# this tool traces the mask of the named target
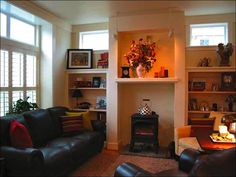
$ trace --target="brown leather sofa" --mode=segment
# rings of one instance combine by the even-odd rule
[[[12,115],[1,117],[0,122],[1,143],[0,156],[4,161],[5,174],[8,176],[65,176],[71,171],[90,157],[101,151],[104,145],[104,123],[97,121],[93,121],[92,124],[94,131],[90,130],[85,130],[77,134],[70,136],[62,136],[62,128],[60,120],[60,116],[64,116],[68,108],[64,107],[52,107],[52,108],[36,110],[24,113],[21,115]],[[33,142],[33,148],[24,148],[22,149],[11,146],[9,132],[10,123],[13,119],[17,120],[25,125],[29,132]]]
[[[225,150],[219,151],[212,154],[202,154],[198,151],[193,149],[185,149],[181,154],[179,160],[179,169],[173,169],[162,171],[156,174],[153,174],[133,164],[129,163],[124,163],[118,166],[115,172],[114,177],[144,177],[153,176],[159,177],[166,176],[170,177],[178,176],[201,177],[217,177],[215,176],[224,177],[236,177],[236,148],[232,148]]]

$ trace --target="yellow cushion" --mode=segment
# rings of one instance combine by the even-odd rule
[[[69,116],[78,116],[82,115],[83,117],[83,126],[84,128],[89,130],[93,130],[90,118],[89,111],[85,112],[66,112],[66,115]]]
[[[209,116],[209,118],[211,118],[215,117],[214,125],[213,130],[215,131],[219,131],[219,125],[223,124],[221,122],[221,118],[226,114],[224,114],[220,112],[216,112],[212,111]]]

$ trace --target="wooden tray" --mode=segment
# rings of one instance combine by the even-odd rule
[[[232,140],[225,138],[219,137],[221,136],[213,135],[215,136],[211,135],[210,136],[211,140],[216,143],[236,143],[236,139],[235,138]]]

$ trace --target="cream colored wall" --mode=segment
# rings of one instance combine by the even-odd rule
[[[194,66],[196,67],[200,59],[204,58],[205,57],[209,57],[211,60],[211,66],[219,66],[219,61],[216,54],[217,46],[203,47],[189,47],[190,40],[189,36],[189,32],[190,28],[189,29],[190,24],[211,23],[218,23],[227,22],[228,24],[228,42],[230,42],[234,44],[236,43],[235,34],[235,28],[236,14],[232,13],[230,14],[211,15],[205,16],[198,16],[186,17],[186,21],[185,25],[187,30],[186,33],[186,37],[187,41],[186,46],[187,47],[186,54],[186,66]],[[231,66],[236,66],[235,55],[235,51],[231,57],[230,62]]]
[[[65,72],[67,62],[66,58],[66,52],[69,47],[70,49],[71,41],[70,42],[71,33],[68,31],[66,31],[60,28],[56,28],[55,35],[55,46],[53,64],[53,105],[56,106],[66,106],[65,99],[66,101],[65,89]]]
[[[151,109],[156,112],[159,116],[159,142],[161,146],[167,146],[174,137],[174,123],[173,119],[174,115],[174,86],[171,84],[163,85],[165,84],[151,84],[149,83],[144,85],[142,84],[120,84],[119,87],[118,97],[120,101],[119,102],[119,112],[120,130],[119,128],[120,134],[120,139],[122,140],[122,144],[125,145],[130,143],[131,127],[131,114],[138,112],[138,109],[141,103],[143,98],[149,98],[151,101]]]
[[[173,127],[182,126],[185,122],[185,74],[184,70],[185,66],[185,59],[184,61],[185,53],[185,35],[184,16],[183,12],[175,12],[171,18],[173,20],[166,20],[170,17],[168,13],[163,13],[122,16],[110,18],[109,25],[110,41],[109,39],[110,49],[110,60],[108,72],[108,89],[107,94],[108,100],[107,107],[107,114],[108,134],[107,145],[108,149],[118,149],[119,145],[123,145],[128,143],[130,138],[130,118],[131,113],[137,112],[137,105],[139,102],[137,99],[137,95],[144,94],[148,97],[151,97],[153,103],[159,109],[157,113],[162,117],[162,122],[160,122],[160,135],[167,134],[161,141],[161,146],[166,146],[169,142],[173,140],[173,134],[174,130]],[[175,86],[163,85],[164,84],[138,85],[118,85],[115,80],[119,76],[118,72],[119,68],[118,63],[122,63],[119,57],[123,54],[119,54],[118,48],[122,45],[123,40],[119,37],[121,33],[126,32],[145,31],[167,31],[171,25],[175,31],[173,48],[174,53],[173,64],[173,75],[177,76],[180,80]],[[174,110],[168,112],[164,111],[167,107]],[[165,90],[163,94],[159,95],[159,94],[163,88]],[[137,92],[137,88],[141,90],[141,92]],[[135,94],[131,97],[129,93]],[[171,127],[167,132],[165,129]],[[160,57],[159,61],[163,60]],[[162,99],[157,99],[161,96]],[[119,40],[116,40],[118,36]],[[119,44],[120,40],[121,44]]]
[[[79,36],[80,38],[79,33],[82,32],[88,31],[103,30],[108,30],[108,23],[96,23],[94,24],[90,24],[76,25],[72,25],[72,47],[75,48],[79,48]]]

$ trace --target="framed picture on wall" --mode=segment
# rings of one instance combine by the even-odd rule
[[[67,52],[67,69],[87,69],[92,68],[92,64],[93,50],[91,49],[68,49]]]
[[[92,83],[92,87],[96,87],[96,88],[100,87],[101,81],[101,77],[93,77]]]

